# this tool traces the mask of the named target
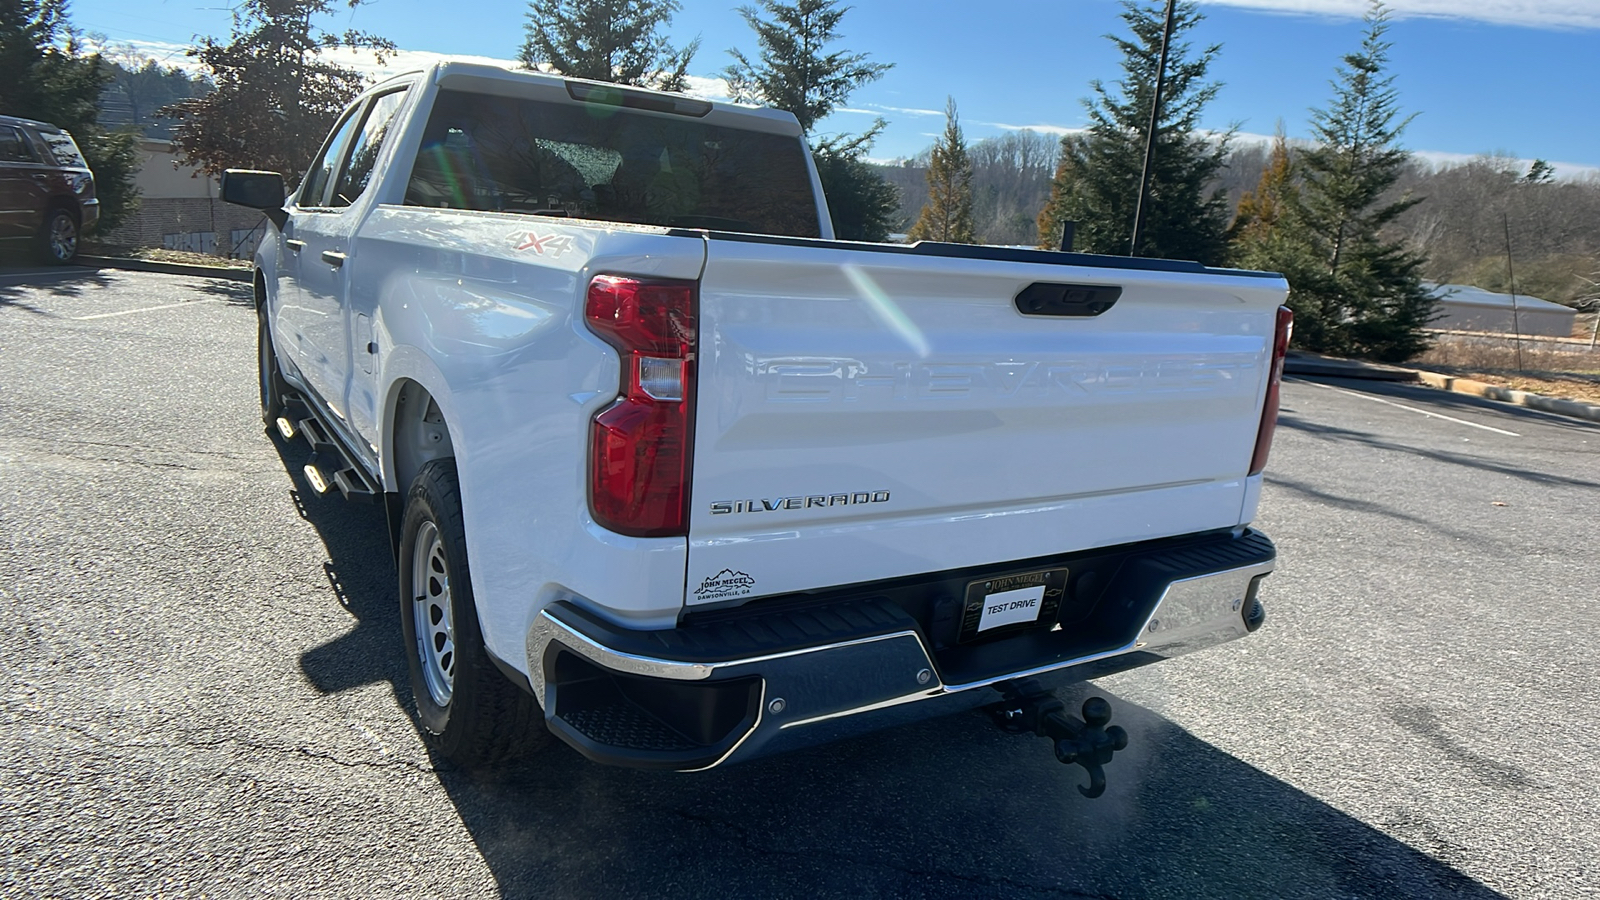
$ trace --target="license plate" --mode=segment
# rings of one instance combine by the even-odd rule
[[[1024,630],[1028,627],[1055,621],[1066,586],[1068,570],[1064,568],[1001,576],[970,582],[967,587],[965,608],[959,640],[964,642],[997,634]]]

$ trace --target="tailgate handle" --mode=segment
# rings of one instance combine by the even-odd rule
[[[1095,317],[1110,309],[1118,300],[1122,290],[1120,286],[1108,285],[1089,285],[1036,282],[1023,289],[1015,296],[1015,306],[1024,316]]]

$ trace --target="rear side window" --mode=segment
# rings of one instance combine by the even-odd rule
[[[333,207],[348,207],[360,197],[368,185],[379,152],[405,96],[405,92],[401,90],[380,95],[374,99],[368,109],[365,120],[351,147],[348,160],[341,172],[329,205]]]
[[[525,213],[656,225],[806,237],[819,237],[819,221],[801,139],[716,126],[696,119],[646,113],[619,107],[567,104],[447,91],[438,93],[406,194],[406,204],[444,208]]]
[[[47,146],[59,165],[71,168],[88,168],[85,160],[70,134],[62,131],[47,131],[41,130],[38,135]]]
[[[0,162],[36,162],[33,151],[19,129],[11,126],[0,126]]]

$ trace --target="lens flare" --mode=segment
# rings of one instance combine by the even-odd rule
[[[866,271],[853,264],[846,264],[841,267],[844,273],[866,302],[875,317],[904,341],[921,358],[927,358],[931,351],[928,340],[917,326],[904,311],[872,278]]]

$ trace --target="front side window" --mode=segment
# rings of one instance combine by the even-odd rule
[[[807,237],[819,237],[819,221],[803,142],[797,138],[712,125],[694,118],[653,114],[601,104],[576,105],[442,90],[437,96],[404,199],[408,205],[570,217],[666,226]]]
[[[369,183],[378,154],[405,97],[404,89],[377,96],[371,103],[360,131],[356,136],[350,151],[348,161],[342,169],[329,205],[333,207],[346,207],[352,205],[361,195]]]
[[[356,110],[352,109],[339,124],[318,158],[308,170],[297,204],[302,207],[312,208],[324,206],[323,198],[333,173],[343,155],[357,124]]]

